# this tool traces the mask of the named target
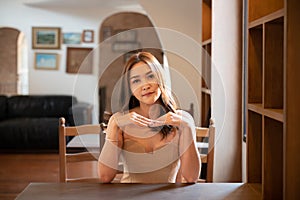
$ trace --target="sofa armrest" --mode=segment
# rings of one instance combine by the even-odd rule
[[[82,102],[78,102],[78,103],[72,106],[69,110],[69,120],[70,126],[87,124],[91,124],[92,122],[92,111],[93,107],[91,104]]]

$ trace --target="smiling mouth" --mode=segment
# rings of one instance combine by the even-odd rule
[[[149,92],[142,95],[144,98],[144,96],[148,96],[154,93],[155,92]]]

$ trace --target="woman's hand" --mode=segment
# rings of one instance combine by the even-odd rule
[[[156,127],[165,125],[169,125],[174,126],[180,128],[182,128],[193,125],[194,123],[193,117],[188,113],[184,111],[180,110],[176,111],[176,113],[170,112],[169,112],[155,120],[151,120],[150,124],[148,125],[151,127]]]
[[[123,127],[127,125],[134,124],[143,127],[149,127],[153,120],[152,120],[141,115],[135,112],[130,112],[125,114],[123,113],[119,113],[115,116],[116,122],[119,127]]]

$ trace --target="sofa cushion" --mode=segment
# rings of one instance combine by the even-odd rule
[[[11,149],[12,147],[15,149],[58,149],[58,128],[59,118],[19,118],[15,119],[11,119],[0,122],[0,149]]]
[[[68,117],[69,109],[73,104],[77,103],[77,98],[72,96],[66,95],[19,95],[17,96],[12,96],[7,99],[7,111],[8,117],[12,118],[21,117],[31,117],[35,118],[42,117]]]
[[[5,119],[6,117],[7,119],[7,104],[6,106],[7,102],[7,97],[2,95],[0,95],[0,121]]]

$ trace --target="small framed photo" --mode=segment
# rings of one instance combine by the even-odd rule
[[[54,70],[58,70],[58,65],[59,61],[58,54],[56,53],[37,53],[36,51],[34,61],[35,64],[34,65],[35,69]]]
[[[112,51],[117,52],[124,52],[122,53],[127,52],[133,51],[135,50],[140,49],[141,45],[139,42],[120,42],[116,41],[118,42],[113,43],[112,47]]]
[[[121,42],[136,42],[137,38],[137,34],[136,30],[116,30],[115,32],[116,36],[114,37],[116,37],[116,41]]]
[[[63,43],[66,44],[79,44],[81,43],[81,39],[82,35],[81,33],[76,33],[71,32],[67,33],[63,33]]]
[[[102,29],[102,35],[103,41],[112,36],[112,27],[110,26],[104,26]]]
[[[60,40],[61,34],[61,29],[58,27],[32,27],[32,48],[35,49],[60,49],[61,39]]]
[[[90,43],[94,42],[94,31],[92,30],[84,30],[82,36],[82,41],[86,43]]]
[[[75,73],[92,74],[93,62],[92,56],[88,56],[89,54],[93,49],[94,48],[83,48],[71,47],[67,47],[67,51],[66,70],[67,73]]]

